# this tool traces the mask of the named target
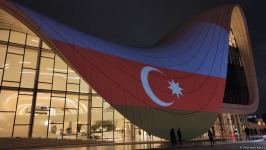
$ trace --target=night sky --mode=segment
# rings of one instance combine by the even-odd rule
[[[166,34],[179,26],[184,22],[200,11],[216,5],[227,4],[241,4],[245,14],[253,48],[253,53],[255,64],[259,89],[260,105],[257,113],[266,113],[266,0],[144,0],[129,1],[123,0],[71,0],[73,1],[67,0],[29,0],[25,1],[19,0],[13,0],[27,6],[36,11],[46,15],[58,21],[71,26],[79,30],[106,40],[126,45],[137,47],[145,47],[152,46]]]

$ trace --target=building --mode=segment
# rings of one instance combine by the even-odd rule
[[[254,112],[258,105],[258,91],[251,46],[243,12],[239,5],[229,5],[219,6],[206,10],[195,16],[181,27],[161,39],[154,48],[136,48],[124,46],[105,41],[86,34],[35,12],[24,6],[12,2],[2,1],[0,5],[0,39],[1,43],[0,58],[0,84],[0,112],[1,116],[0,135],[6,137],[78,138],[89,138],[121,141],[142,140],[140,141],[150,140],[150,136],[169,139],[169,129],[180,127],[185,139],[195,138],[203,134],[213,125],[213,130],[221,137],[229,137],[235,127],[240,131],[246,126],[239,121],[244,118],[238,116]]]

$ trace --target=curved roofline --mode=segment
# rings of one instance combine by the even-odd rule
[[[249,95],[249,105],[244,105],[224,103],[222,104],[221,111],[223,113],[252,113],[256,111],[259,103],[259,99],[258,88],[253,58],[252,51],[252,47],[250,43],[249,33],[243,11],[239,4],[229,5],[234,7],[233,8],[231,15],[230,27],[234,34],[236,39],[237,44],[239,47],[240,54],[243,59],[244,67],[245,72],[247,80]],[[61,54],[61,53],[46,36],[41,30],[38,30],[38,26],[33,22],[11,2],[5,0],[0,3],[0,8],[6,11],[14,17],[16,18],[28,27],[44,41],[58,53]],[[197,16],[186,23],[179,28],[173,32],[171,32],[164,37],[155,45],[159,45],[170,42],[174,38],[176,34],[183,31],[180,29],[184,29],[187,27],[184,25],[188,25],[192,22],[190,21],[193,20],[193,22],[199,18],[204,16]],[[59,56],[64,57],[64,54]],[[71,63],[67,63],[70,65],[71,66]],[[227,30],[229,28],[224,28]],[[66,61],[68,59],[63,59]],[[227,26],[226,24],[223,25]],[[201,13],[204,14],[206,13]]]
[[[234,104],[223,103],[221,110],[221,112],[228,113],[246,114],[253,113],[257,110],[259,103],[259,97],[257,81],[254,63],[252,52],[252,47],[250,42],[250,38],[243,10],[240,6],[241,5],[236,5],[233,9],[231,17],[231,21],[230,25],[231,29],[234,34],[236,42],[238,46],[241,57],[243,60],[243,64],[248,86],[249,96],[249,103],[248,105],[244,105]]]
[[[243,58],[244,62],[244,69],[247,76],[247,80],[248,88],[250,95],[249,101],[249,105],[222,104],[221,112],[230,113],[250,113],[254,112],[257,108],[258,104],[258,91],[257,86],[256,77],[252,55],[252,51],[251,46],[249,41],[249,37],[243,13],[241,9],[238,5],[225,5],[224,7],[220,5],[221,12],[217,11],[223,17],[224,21],[214,22],[218,24],[224,28],[228,32],[231,26],[233,32],[234,32],[237,44],[239,47],[240,53]],[[61,56],[78,74],[80,74],[72,64],[68,60],[53,43],[49,39],[44,32],[40,30],[38,26],[25,14],[16,7],[16,5],[11,2],[5,1],[0,4],[0,8],[6,11],[14,17],[23,23],[29,28],[36,34]],[[213,113],[207,112],[202,112],[198,111],[203,115],[198,115],[198,112],[194,114],[186,116],[180,116],[186,119],[190,119],[192,123],[197,116],[200,116],[198,120],[206,118],[203,126],[199,129],[197,134],[203,133],[205,129],[207,129],[211,123],[217,116],[220,110],[217,110]],[[144,123],[142,122],[138,122],[140,123],[136,125],[142,125],[141,127],[157,135],[167,138],[168,136],[165,131],[157,131],[155,127],[149,126],[149,122]],[[156,112],[162,115],[161,118],[165,116],[169,116],[169,122],[173,118],[177,118],[174,113],[170,118],[169,112],[165,112],[161,113],[162,109],[152,109],[151,112]],[[187,137],[191,136],[195,136],[196,133],[190,133],[184,129],[184,132],[187,132]],[[184,123],[181,123],[177,126],[185,127],[188,125]],[[209,14],[203,12],[203,16],[198,17],[204,19],[204,15],[208,16]],[[220,90],[221,95],[218,99],[221,100],[222,94],[222,87]],[[96,82],[100,80],[92,79],[90,81]],[[165,126],[164,130],[168,130],[169,126]],[[193,22],[199,21],[193,17]],[[98,89],[104,89],[100,87],[105,85],[100,85],[102,86],[98,86]],[[73,53],[67,55],[72,57]],[[220,107],[221,101],[219,101],[219,109]],[[135,120],[131,118],[135,124],[136,119]],[[142,113],[144,116],[149,114]],[[210,104],[209,107],[215,107]],[[125,108],[121,107],[120,111]],[[224,14],[223,10],[225,10],[226,13]],[[206,20],[211,22],[213,20]],[[171,41],[173,37],[169,39]],[[228,45],[223,44],[227,47]],[[86,70],[85,68],[81,71]],[[86,73],[88,72],[84,72],[83,75]],[[225,85],[221,85],[221,87]],[[226,63],[225,61],[222,62]],[[210,115],[207,117],[205,116]],[[229,39],[229,33],[228,36]],[[223,41],[226,42],[226,40]]]

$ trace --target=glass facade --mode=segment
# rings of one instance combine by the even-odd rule
[[[247,119],[246,115],[241,114],[241,115],[225,113],[221,114],[219,114],[219,115],[214,123],[210,129],[214,134],[214,136],[216,140],[235,141],[245,140],[245,129],[247,126]],[[195,139],[197,140],[208,139],[208,133],[206,132],[201,136]]]
[[[0,123],[0,137],[27,137],[58,138],[85,139],[89,138],[102,140],[131,141],[131,140],[142,141],[148,139],[146,133],[124,118],[118,111],[114,110],[110,104],[103,99],[57,55],[38,37],[34,35],[12,30],[2,29],[0,31],[0,93]],[[31,115],[33,110],[34,116]],[[35,103],[35,107],[31,106]]]
[[[0,16],[4,16],[0,23],[0,137],[22,137],[68,139],[89,139],[119,141],[139,141],[162,140],[149,134],[132,123],[117,111],[107,102],[89,85],[49,47],[40,38],[36,36],[19,21],[2,10],[0,10]],[[223,138],[228,136],[235,126],[238,128],[237,123],[233,124],[232,118],[230,114],[220,114],[212,128],[217,136]],[[10,22],[4,18],[11,19],[13,24],[6,25]],[[20,26],[13,27],[14,22]],[[200,139],[201,138],[207,138],[205,133]]]
[[[234,36],[232,32],[230,32],[229,43],[229,48],[228,63],[227,76],[225,92],[224,97],[224,103],[238,104],[247,105],[249,101],[249,95],[246,77],[243,62]]]

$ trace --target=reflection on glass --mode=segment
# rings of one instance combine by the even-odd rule
[[[78,95],[74,94],[67,94],[66,101],[66,106],[64,107],[69,108],[73,108],[78,109],[78,99],[79,99]]]
[[[50,100],[51,96],[50,98],[51,94],[49,93],[45,93],[39,92],[37,93],[36,106],[45,107],[49,107],[50,104]]]
[[[16,113],[16,117],[15,124],[29,124],[31,109],[32,100],[32,96],[24,95],[19,95],[19,96]]]
[[[6,90],[1,90],[0,99],[1,104],[0,107],[0,111],[16,111],[16,105],[17,101],[18,91]]]

